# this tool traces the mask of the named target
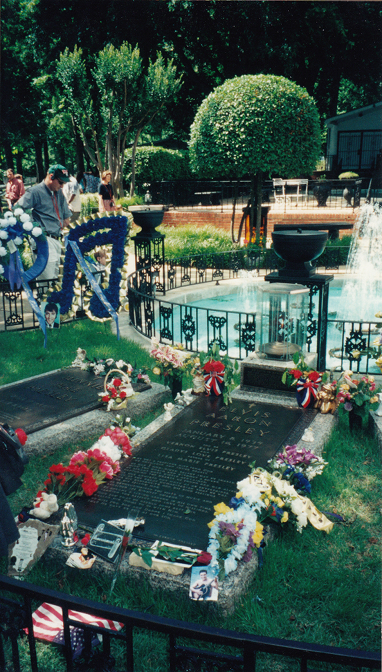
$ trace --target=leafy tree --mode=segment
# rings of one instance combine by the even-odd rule
[[[119,48],[109,45],[99,52],[95,59],[93,68],[83,59],[82,50],[76,47],[71,53],[67,47],[61,55],[57,67],[57,76],[63,87],[63,93],[81,135],[84,147],[92,162],[102,172],[106,166],[113,172],[113,181],[120,195],[123,194],[122,180],[124,155],[128,137],[133,137],[131,183],[130,194],[133,195],[135,183],[135,155],[138,141],[144,127],[148,125],[159,111],[174,98],[181,86],[181,79],[176,77],[176,67],[171,59],[167,62],[159,53],[155,62],[150,61],[145,72],[139,50],[124,42]]]
[[[261,210],[261,185],[262,173],[276,173],[289,178],[308,173],[314,169],[320,153],[320,129],[319,116],[315,103],[306,90],[285,78],[268,75],[247,75],[229,80],[212,91],[199,108],[192,126],[189,146],[191,167],[208,178],[224,177],[239,179],[249,175],[257,175],[257,206],[256,237],[259,238]]]

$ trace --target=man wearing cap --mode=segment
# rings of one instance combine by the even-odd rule
[[[69,224],[71,213],[62,191],[63,184],[70,181],[67,169],[58,163],[50,166],[44,180],[27,191],[16,204],[25,209],[32,209],[32,217],[34,222],[42,227],[47,237],[49,252],[48,262],[43,272],[37,278],[41,280],[53,279],[58,277],[62,243],[62,229]]]

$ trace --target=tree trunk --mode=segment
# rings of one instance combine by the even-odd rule
[[[23,175],[23,163],[22,165],[23,157],[23,152],[19,151],[16,155],[16,169],[17,173]]]
[[[261,212],[262,200],[262,171],[258,171],[256,175],[255,195],[256,211],[256,243],[259,244],[260,242]]]
[[[255,206],[256,200],[255,202],[256,184],[256,177],[254,174],[251,181],[250,198],[250,230],[248,244],[252,243],[254,229],[255,221]]]
[[[131,176],[130,193],[130,197],[133,197],[135,192],[135,164],[136,150],[138,142],[142,129],[143,128],[139,128],[136,133],[136,134],[132,148],[131,169]]]
[[[45,167],[44,173],[46,174],[49,168],[50,163],[49,158],[49,153],[47,140],[45,139],[43,143],[44,159],[44,169]]]
[[[40,182],[44,179],[46,172],[44,172],[43,160],[42,149],[42,142],[39,140],[34,140],[35,156],[35,160],[37,176],[37,181]]]
[[[10,169],[14,170],[14,159],[11,145],[7,138],[3,138],[3,145],[5,150],[6,160],[6,167]]]
[[[83,145],[82,140],[78,132],[77,128],[74,128],[75,136],[76,156],[76,160],[77,172],[85,172],[85,167],[83,151]]]

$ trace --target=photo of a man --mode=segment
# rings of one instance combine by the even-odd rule
[[[216,601],[218,598],[218,589],[217,568],[212,568],[209,566],[205,568],[196,567],[192,567],[190,591],[189,595],[193,600],[200,601]]]
[[[41,305],[41,309],[44,315],[47,328],[53,329],[54,328],[59,328],[60,324],[60,305],[52,302],[43,302]]]

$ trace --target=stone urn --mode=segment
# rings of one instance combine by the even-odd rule
[[[296,228],[296,230],[276,231],[272,232],[273,246],[274,250],[277,256],[286,262],[285,268],[279,270],[279,278],[285,277],[308,278],[315,273],[315,269],[311,263],[320,256],[324,250],[328,237],[328,233],[324,231],[312,231]]]
[[[164,235],[155,230],[162,223],[164,214],[164,205],[147,205],[129,206],[128,210],[133,215],[134,223],[142,229],[137,235],[137,237],[148,239],[160,238]]]
[[[326,202],[330,194],[331,190],[331,184],[328,182],[319,182],[313,189],[313,193],[317,201],[317,207],[326,207]]]

